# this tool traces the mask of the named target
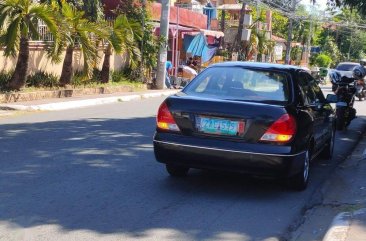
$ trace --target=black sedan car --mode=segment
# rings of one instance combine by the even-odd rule
[[[185,176],[190,168],[232,171],[258,176],[277,178],[286,178],[292,187],[299,190],[305,189],[308,182],[310,161],[320,154],[325,158],[331,158],[333,150],[335,127],[334,111],[311,75],[301,68],[286,65],[246,62],[227,62],[210,66],[201,73],[180,92],[167,98],[161,105],[157,114],[157,126],[154,138],[154,151],[157,161],[164,163],[169,174],[173,176]]]

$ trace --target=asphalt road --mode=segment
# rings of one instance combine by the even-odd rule
[[[281,182],[265,180],[257,180],[234,174],[191,170],[187,178],[179,179],[169,177],[163,165],[155,161],[152,148],[152,138],[155,127],[155,113],[163,98],[151,99],[72,110],[52,112],[41,112],[0,119],[0,240],[183,240],[275,240],[286,239],[301,223],[302,213],[316,201],[314,197],[321,185],[331,174],[334,167],[350,153],[358,138],[365,122],[362,116],[366,114],[366,110],[361,103],[357,103],[359,118],[354,120],[348,131],[337,134],[334,159],[330,161],[320,160],[312,163],[310,184],[305,192],[295,192],[288,189]]]

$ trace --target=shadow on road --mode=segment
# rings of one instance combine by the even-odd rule
[[[9,124],[0,126],[0,221],[20,227],[33,227],[46,224],[55,224],[66,230],[91,230],[101,234],[124,233],[132,237],[143,237],[149,235],[149,231],[155,229],[173,229],[182,234],[188,234],[193,240],[204,239],[219,239],[220,235],[227,232],[244,235],[248,237],[260,233],[263,225],[270,224],[276,226],[271,218],[277,216],[289,209],[300,209],[304,203],[294,203],[295,198],[305,202],[312,190],[300,193],[290,191],[277,182],[249,179],[242,176],[223,173],[192,171],[186,179],[176,179],[168,177],[163,166],[156,162],[152,150],[152,139],[155,123],[155,117],[131,119],[91,119],[71,121],[60,121],[29,124]],[[291,220],[295,215],[291,214],[287,219]],[[269,217],[262,219],[258,215]]]

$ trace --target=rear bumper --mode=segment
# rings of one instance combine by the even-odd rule
[[[259,144],[230,143],[217,140],[200,139],[164,133],[157,133],[154,138],[154,152],[157,161],[167,164],[171,164],[180,165],[192,168],[230,171],[243,173],[256,176],[271,177],[289,177],[301,172],[306,151],[294,154],[291,154],[291,147],[287,146],[279,146]]]

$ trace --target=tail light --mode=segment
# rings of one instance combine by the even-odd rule
[[[180,131],[166,103],[164,101],[160,106],[158,111],[157,118],[157,127],[162,130]]]
[[[296,132],[297,128],[296,121],[294,117],[290,115],[286,114],[283,114],[278,120],[273,123],[261,138],[260,140],[263,141],[282,143],[284,143],[288,142],[292,139]]]

